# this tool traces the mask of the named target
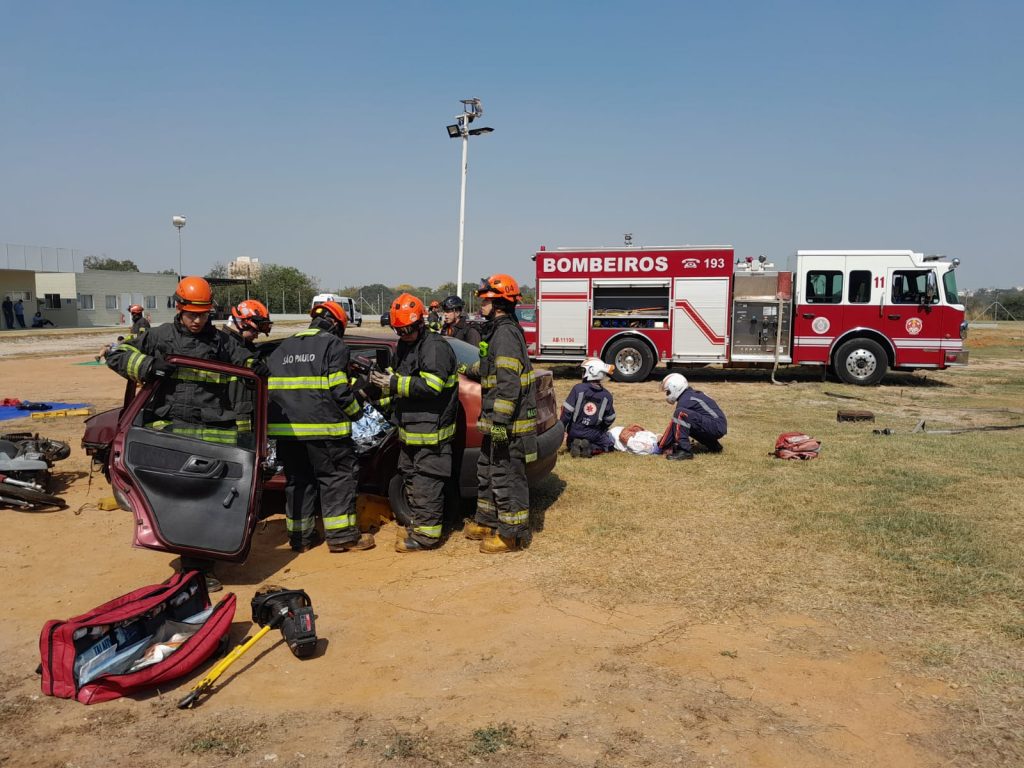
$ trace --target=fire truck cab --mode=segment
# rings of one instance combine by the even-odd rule
[[[530,354],[537,360],[572,361],[596,356],[614,365],[619,381],[643,381],[658,362],[671,366],[717,364],[737,366],[793,364],[827,366],[845,383],[868,385],[878,383],[889,369],[941,368],[966,364],[964,308],[957,297],[954,269],[959,262],[908,251],[798,251],[792,271],[778,271],[763,258],[735,261],[731,246],[688,246],[659,248],[636,247],[541,250],[536,254],[538,329],[526,335]]]

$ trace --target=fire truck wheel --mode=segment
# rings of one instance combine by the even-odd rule
[[[654,357],[649,347],[641,340],[634,338],[623,338],[612,344],[603,360],[615,366],[613,378],[617,381],[630,383],[644,381],[654,366]]]
[[[838,378],[845,383],[866,386],[875,385],[884,377],[888,367],[888,361],[885,351],[877,342],[866,338],[856,338],[845,342],[839,348],[835,356],[834,365]]]

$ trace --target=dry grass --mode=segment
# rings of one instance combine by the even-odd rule
[[[1024,354],[1012,355],[1019,327],[985,330],[985,352],[970,369],[889,377],[881,388],[863,389],[820,380],[820,375],[785,371],[786,386],[772,386],[766,373],[704,369],[687,372],[692,384],[714,396],[728,415],[730,428],[722,455],[701,455],[684,464],[620,453],[588,460],[560,459],[557,475],[534,501],[547,509],[545,528],[558,531],[536,548],[547,590],[611,606],[655,600],[675,602],[696,622],[764,611],[790,611],[825,617],[861,634],[891,641],[900,665],[940,678],[970,684],[974,693],[952,716],[946,751],[985,762],[1012,764],[1024,757],[1024,716],[1019,705],[1024,687],[1024,471],[1024,430],[977,432],[954,435],[911,433],[920,419],[932,430],[991,424],[1024,424]],[[619,424],[637,423],[660,433],[672,413],[658,391],[658,372],[647,385],[612,385]],[[779,432],[803,430],[823,441],[823,456],[815,462],[785,462],[768,457]],[[865,408],[877,414],[875,423],[837,423],[836,409]],[[557,393],[563,396],[577,379],[574,368],[555,368]],[[872,428],[892,428],[891,436],[873,435]]]

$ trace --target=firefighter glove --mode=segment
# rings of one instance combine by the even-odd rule
[[[256,359],[253,364],[252,367],[253,372],[257,374],[261,378],[268,378],[270,375],[270,370],[268,365],[264,359]]]
[[[508,442],[508,433],[506,425],[492,424],[490,431],[490,436],[493,442],[500,443]]]
[[[167,362],[162,359],[154,359],[151,364],[148,377],[151,380],[157,378],[170,378],[176,368],[176,366]]]

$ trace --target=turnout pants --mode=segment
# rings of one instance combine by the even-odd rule
[[[525,448],[523,438],[513,438],[508,442],[495,442],[488,436],[484,436],[477,467],[478,493],[475,520],[478,524],[495,528],[502,537],[519,539],[528,533],[529,511],[529,492],[526,474]]]
[[[344,543],[358,540],[360,536],[355,509],[358,475],[358,468],[353,441],[349,438],[304,441],[281,439],[277,441],[278,455],[283,464],[286,477],[286,525],[290,542],[294,547],[310,543],[315,538],[316,516],[322,514],[325,536],[328,542]]]
[[[441,539],[444,510],[445,486],[451,475],[452,459],[451,442],[436,446],[414,446],[402,445],[398,463],[398,470],[403,480],[403,489],[411,514],[410,520],[400,522],[406,526],[409,536],[419,543],[431,547],[436,546]]]

